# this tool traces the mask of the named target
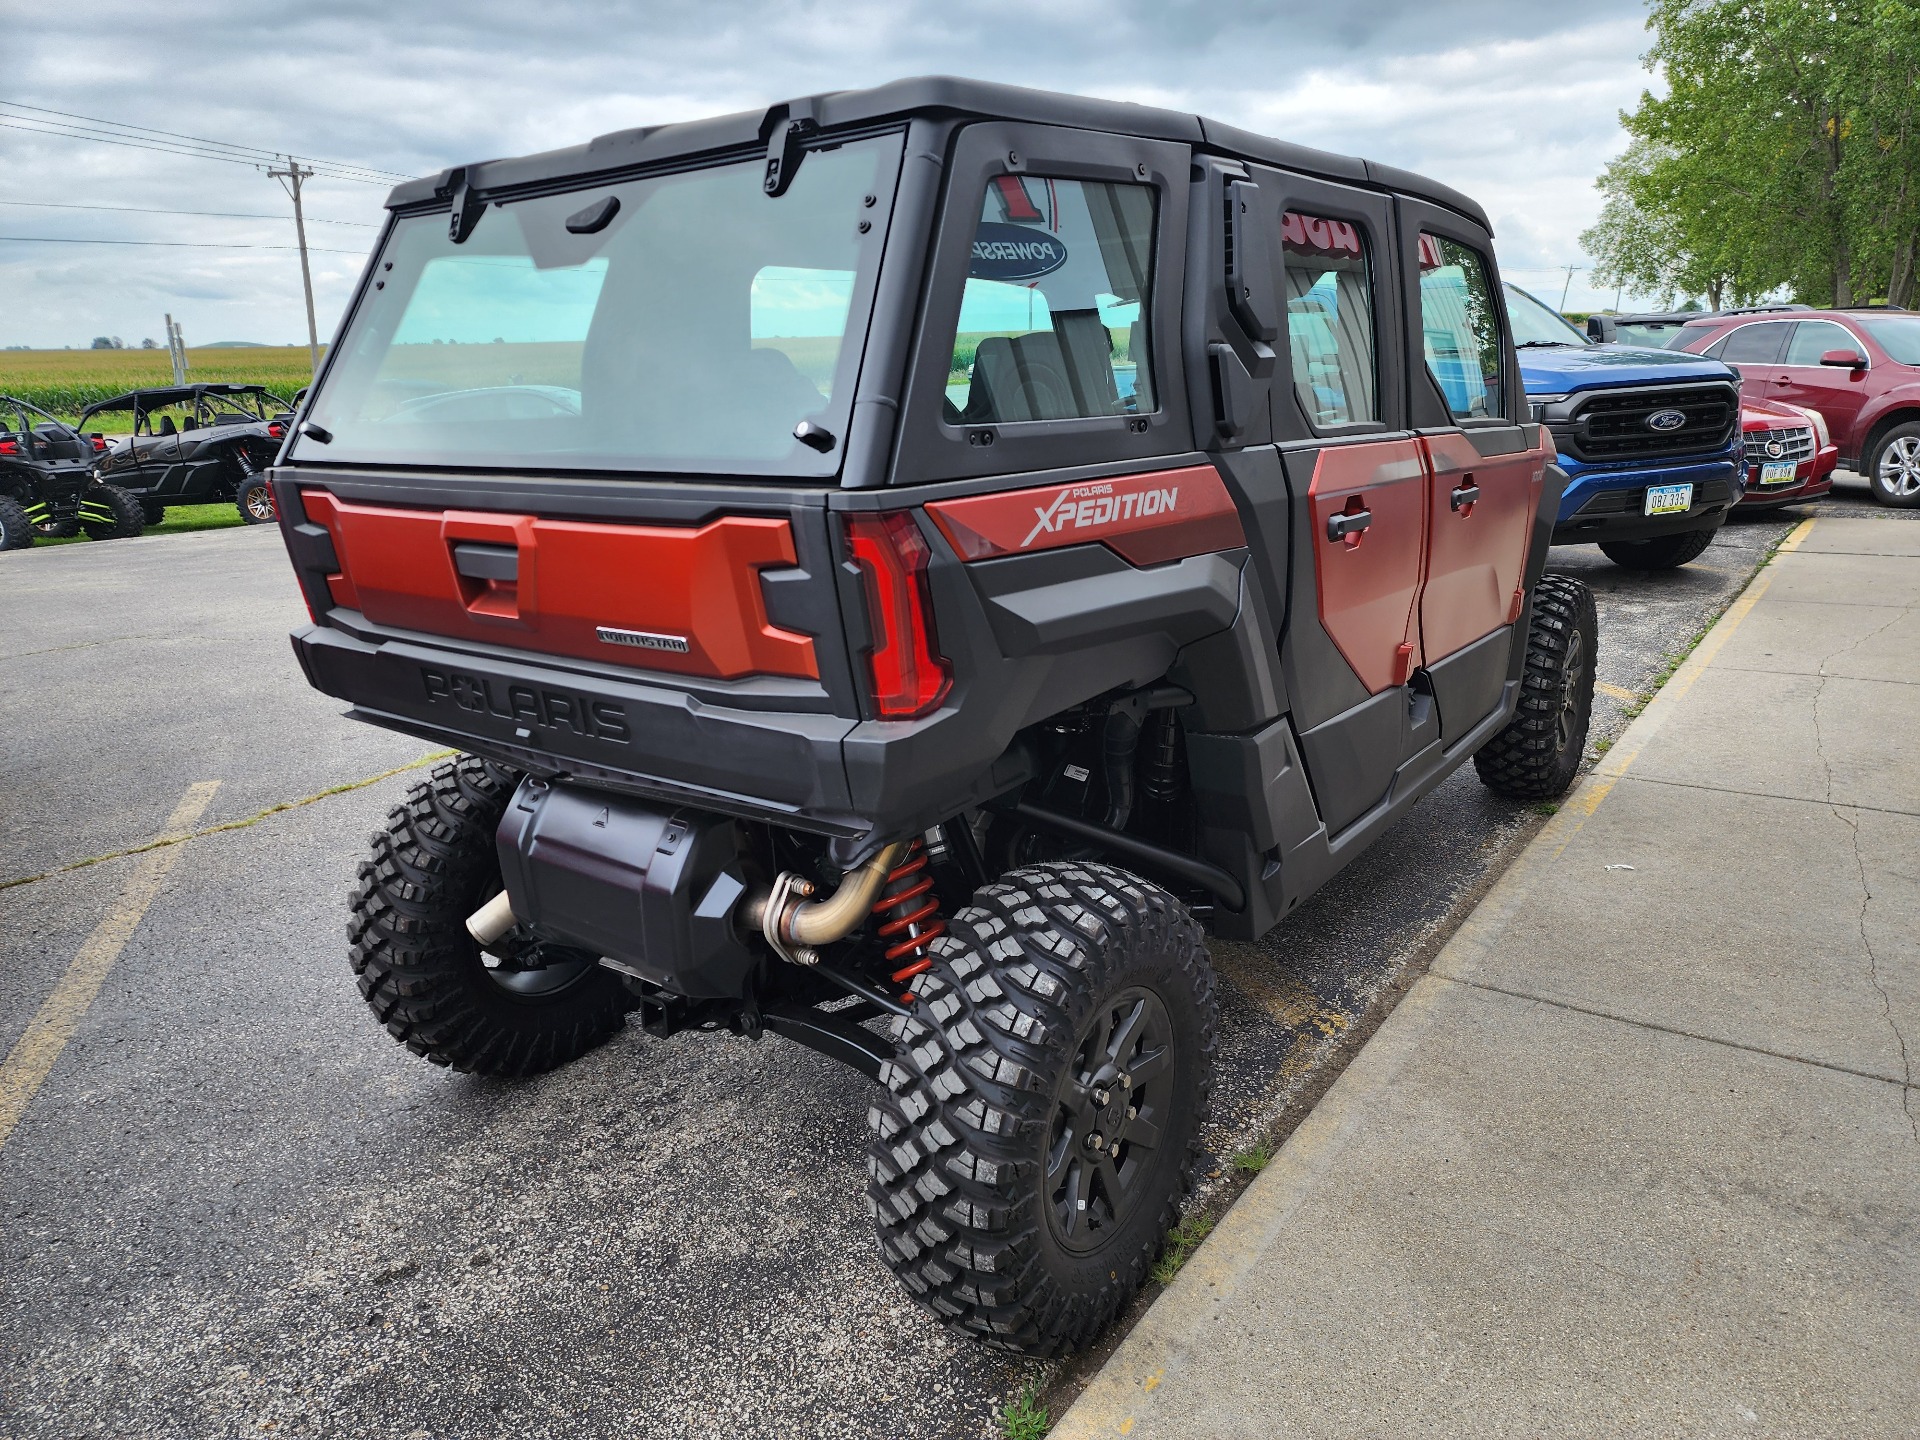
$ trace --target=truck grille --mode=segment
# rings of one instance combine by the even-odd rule
[[[1812,427],[1798,427],[1745,432],[1746,457],[1749,463],[1756,464],[1789,460],[1798,462],[1813,456],[1815,448]],[[1769,449],[1771,443],[1776,443],[1781,447],[1777,452]]]
[[[1716,382],[1702,385],[1666,386],[1599,392],[1577,404],[1570,420],[1551,426],[1557,446],[1574,458],[1587,461],[1636,460],[1710,452],[1727,446],[1739,417],[1738,392],[1733,385]],[[1648,421],[1665,410],[1680,412],[1684,423],[1667,431],[1653,428]]]

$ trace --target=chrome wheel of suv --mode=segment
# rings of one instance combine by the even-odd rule
[[[1874,498],[1882,503],[1904,508],[1920,505],[1920,425],[1908,424],[1897,427],[1883,438],[1872,463],[1870,483]]]

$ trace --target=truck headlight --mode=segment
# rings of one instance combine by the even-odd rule
[[[1537,422],[1543,420],[1547,407],[1562,402],[1569,397],[1565,394],[1548,394],[1544,395],[1528,395],[1527,400],[1530,420]]]

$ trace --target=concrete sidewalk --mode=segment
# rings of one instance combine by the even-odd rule
[[[1920,1434],[1920,794],[1920,524],[1830,518],[1798,531],[1501,881],[1055,1428],[1054,1436],[1474,1435],[1902,1435]]]

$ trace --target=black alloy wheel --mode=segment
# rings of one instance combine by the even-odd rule
[[[1054,1235],[1065,1249],[1083,1253],[1097,1248],[1118,1230],[1139,1206],[1146,1187],[1142,1182],[1161,1140],[1173,1099],[1173,1033],[1166,1007],[1155,993],[1135,986],[1101,1005],[1084,1027],[1070,1067],[1061,1080],[1047,1152],[1048,1212]]]

